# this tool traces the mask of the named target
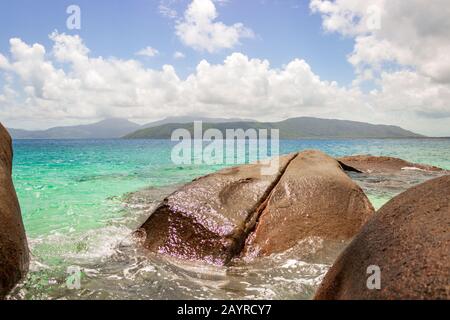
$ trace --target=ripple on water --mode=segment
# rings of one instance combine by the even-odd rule
[[[81,233],[55,233],[29,241],[31,251],[39,254],[33,256],[30,271],[26,279],[11,294],[10,299],[277,299],[307,299],[311,297],[328,269],[329,264],[317,263],[315,259],[323,260],[324,242],[318,238],[312,238],[285,252],[247,262],[237,258],[230,267],[207,266],[194,263],[182,263],[157,256],[141,248],[130,235],[136,226],[136,220],[128,226],[121,224]],[[81,271],[81,290],[68,290],[66,283],[68,277],[67,268],[77,266]],[[132,202],[144,195],[154,194],[149,190],[131,196],[127,199]],[[132,210],[138,217],[140,212],[147,212],[148,208],[143,209],[138,206]],[[52,256],[59,256],[56,260],[44,256],[46,250],[52,251]],[[332,253],[327,252],[327,259],[338,254],[339,250],[334,247]],[[299,260],[298,256],[304,256],[305,260]],[[46,265],[40,261],[45,257]]]

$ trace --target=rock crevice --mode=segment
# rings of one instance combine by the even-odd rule
[[[248,258],[280,252],[291,247],[310,236],[318,236],[325,239],[340,240],[353,237],[373,212],[373,208],[362,190],[346,175],[337,161],[321,152],[311,150],[279,157],[278,171],[271,175],[261,175],[262,164],[258,163],[226,169],[195,180],[179,189],[164,200],[138,231],[144,238],[144,246],[154,252],[186,260],[191,260],[223,265],[229,263],[233,257],[240,255]]]
[[[278,170],[270,175],[262,175],[262,170],[266,164],[259,163],[230,168],[197,179],[181,188],[166,198],[137,232],[144,235],[144,246],[154,252],[161,253],[180,259],[206,262],[221,265],[226,264],[240,251],[249,232],[252,228],[257,218],[257,209],[266,198],[283,174],[284,170],[296,154],[291,154],[278,158]]]
[[[313,150],[308,150],[300,153],[289,165],[280,180],[267,199],[254,232],[247,240],[243,255],[251,258],[285,251],[300,242],[310,237],[319,237],[325,240],[347,240],[355,235],[374,212],[374,209],[362,190],[346,175],[336,160],[321,152]]]

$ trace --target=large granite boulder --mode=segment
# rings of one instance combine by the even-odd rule
[[[12,157],[13,155],[11,138],[5,128],[0,123],[0,300],[4,297],[26,273],[28,269],[29,261],[29,256],[26,237],[21,215],[20,207],[18,201],[11,177],[12,169]]]
[[[368,173],[390,173],[407,169],[412,170],[420,170],[436,172],[439,171],[443,171],[443,169],[433,166],[421,164],[413,163],[398,158],[382,156],[360,155],[355,156],[350,156],[339,158],[337,159],[346,170],[350,171],[354,171]]]
[[[443,176],[411,188],[396,197],[383,206],[363,228],[360,233],[345,250],[328,272],[315,297],[317,299],[450,299],[450,249],[450,176]],[[377,280],[368,278],[376,275],[376,268],[379,268],[379,289],[373,285]]]
[[[257,218],[257,209],[270,192],[295,154],[279,157],[278,169],[271,175],[262,174],[262,169],[266,164],[257,163],[230,168],[199,178],[179,189],[164,200],[136,233],[143,238],[144,246],[154,252],[160,253],[184,260],[201,261],[219,265],[226,264],[234,256],[241,251],[244,242],[248,234],[254,226]]]
[[[297,243],[310,237],[317,237],[327,240],[346,240],[356,235],[361,228],[374,212],[372,205],[360,187],[349,178],[336,160],[319,151],[304,151],[291,161],[280,180],[260,209],[260,217],[256,228],[247,240],[243,254],[246,257],[264,256],[283,251],[292,247]]]

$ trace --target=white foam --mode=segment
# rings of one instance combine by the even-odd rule
[[[401,170],[407,170],[422,171],[428,171],[417,167],[402,167]]]

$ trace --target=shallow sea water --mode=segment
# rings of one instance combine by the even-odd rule
[[[13,142],[15,151],[13,176],[21,207],[32,256],[29,275],[10,295],[10,299],[248,299],[310,299],[336,255],[345,247],[345,243],[325,243],[319,238],[307,239],[288,251],[248,263],[237,258],[228,268],[189,264],[166,260],[143,251],[130,235],[148,216],[161,199],[182,184],[202,175],[218,170],[223,166],[176,166],[169,160],[173,142],[160,140],[20,140]],[[450,169],[450,139],[389,140],[357,140],[318,140],[280,141],[280,152],[285,153],[308,149],[320,149],[334,156],[364,154],[396,156],[413,162],[430,164]],[[360,175],[352,176],[363,188],[377,209],[392,197],[409,187],[435,176],[424,172],[406,172],[396,180],[380,177],[369,179]],[[69,267],[81,270],[81,285],[79,289],[69,289],[70,279]]]

